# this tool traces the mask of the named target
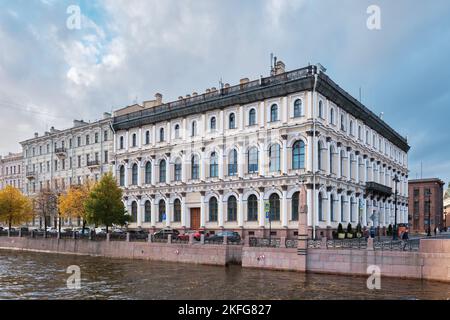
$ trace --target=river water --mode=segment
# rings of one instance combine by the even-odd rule
[[[382,278],[380,290],[367,290],[366,277],[357,277],[274,271],[254,269],[244,269],[239,266],[220,267],[137,260],[127,260],[82,256],[49,254],[0,250],[0,299],[371,299],[450,299],[450,284],[428,281]],[[65,272],[70,265],[79,265],[81,273],[81,289],[68,289],[66,283],[70,274]]]

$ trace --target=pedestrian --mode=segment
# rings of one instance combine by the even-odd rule
[[[403,250],[405,250],[407,244],[409,239],[408,230],[405,230],[402,234],[401,238],[403,242]]]

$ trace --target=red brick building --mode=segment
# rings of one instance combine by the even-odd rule
[[[431,231],[433,234],[436,227],[440,228],[444,227],[443,208],[443,204],[444,182],[437,178],[431,178],[427,179],[410,180],[408,183],[409,205],[409,214],[408,218],[410,226],[410,233],[427,233],[429,221],[431,225]]]

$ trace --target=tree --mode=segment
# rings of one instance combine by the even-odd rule
[[[12,224],[19,224],[30,221],[32,217],[32,208],[31,203],[27,197],[25,196],[16,188],[8,185],[5,189],[0,190],[0,219],[8,224],[9,228],[11,228]]]
[[[131,220],[131,216],[127,214],[122,201],[122,192],[112,174],[108,173],[102,177],[98,183],[94,187],[90,193],[85,205],[87,221],[97,225],[106,225],[106,232],[108,232],[108,227],[114,224],[122,225]]]
[[[40,217],[44,220],[44,235],[46,235],[47,227],[49,221],[51,216],[56,216],[58,207],[57,205],[58,197],[56,193],[50,189],[41,189],[34,199],[33,203],[34,207],[33,209],[35,214]]]
[[[58,199],[58,207],[61,217],[66,218],[80,218],[82,222],[82,229],[83,234],[87,220],[86,202],[89,197],[91,191],[93,187],[93,185],[89,180],[82,185],[71,186],[66,194],[61,194]]]

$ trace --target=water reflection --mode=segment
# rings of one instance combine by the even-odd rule
[[[243,269],[239,266],[221,267],[149,261],[109,259],[104,258],[7,251],[0,251],[0,299],[450,299],[449,285],[444,283],[414,280],[382,278],[380,290],[367,290],[365,277],[357,277],[311,274],[250,269]],[[81,290],[71,290],[66,288],[66,281],[69,276],[66,272],[68,265],[78,265],[81,269]]]

